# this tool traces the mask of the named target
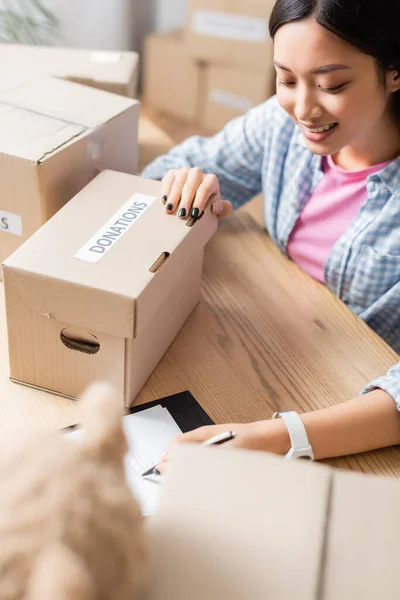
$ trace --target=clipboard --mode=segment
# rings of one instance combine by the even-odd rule
[[[155,401],[132,407],[127,411],[127,414],[133,414],[161,404],[162,408],[166,408],[183,433],[189,432],[199,427],[215,424],[212,420],[190,392],[187,390]]]
[[[210,425],[214,425],[213,421],[193,396],[190,391],[186,390],[160,399],[136,406],[131,407],[126,411],[125,415],[134,414],[153,407],[159,405],[167,409],[171,416],[183,433],[191,431],[199,427]],[[78,428],[79,424],[74,424],[61,430],[66,433],[74,430]]]

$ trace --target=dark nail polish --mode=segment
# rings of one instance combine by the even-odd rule
[[[162,197],[162,202],[164,205],[167,201],[167,196],[165,195],[163,196]]]
[[[191,216],[194,218],[198,218],[200,212],[198,208],[194,208],[191,213]]]
[[[168,211],[172,211],[173,209],[173,204],[169,204],[166,206],[166,210]]]
[[[178,217],[186,217],[186,210],[185,208],[181,208],[178,213]]]

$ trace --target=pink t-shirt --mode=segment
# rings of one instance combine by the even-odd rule
[[[323,157],[323,167],[324,175],[303,209],[290,236],[288,246],[288,255],[302,268],[317,280],[324,282],[324,268],[334,245],[351,224],[361,207],[367,199],[366,180],[368,176],[379,171],[390,163],[389,161],[364,169],[356,171],[347,171],[341,168],[334,163],[331,156]]]

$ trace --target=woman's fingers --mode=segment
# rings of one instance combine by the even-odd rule
[[[211,210],[215,214],[220,218],[225,218],[230,215],[233,209],[231,202],[222,200],[217,200],[217,201],[213,203]]]
[[[171,214],[176,212],[180,218],[185,219],[189,217],[196,218],[201,216],[208,202],[212,196],[216,196],[217,200],[213,205],[212,210],[215,214],[222,218],[226,217],[232,210],[232,206],[230,202],[220,200],[220,191],[218,178],[213,174],[204,174],[200,168],[184,168],[182,169],[169,171],[162,180],[162,202],[164,203],[166,211]]]
[[[193,202],[196,195],[197,191],[203,180],[204,176],[203,172],[199,168],[195,168],[190,170],[185,184],[183,188],[178,212],[178,216],[182,218],[186,218],[190,215],[192,207]]]
[[[226,425],[218,425],[204,426],[196,429],[174,438],[171,443],[166,453],[161,457],[161,463],[166,463],[169,459],[169,455],[172,449],[177,445],[181,443],[202,443],[210,439],[219,434],[234,430],[236,426],[232,424]]]
[[[161,199],[162,202],[165,206],[167,204],[169,195],[175,179],[176,171],[174,170],[170,170],[164,177],[162,180],[162,184]]]
[[[210,197],[215,194],[219,194],[219,185],[218,178],[213,174],[209,174],[204,176],[203,180],[198,189],[194,200],[193,207],[191,212],[191,216],[195,218],[199,217],[202,213]]]
[[[219,430],[219,426],[204,426],[178,436],[173,439],[170,444],[167,451],[165,452],[161,458],[160,464],[168,462],[169,454],[174,447],[179,444],[187,442],[200,443],[211,437],[215,435],[214,431],[217,427]]]
[[[183,188],[187,180],[190,169],[186,167],[185,169],[181,169],[175,172],[174,179],[168,195],[167,196],[167,201],[165,206],[166,212],[172,213],[176,210],[181,198]]]

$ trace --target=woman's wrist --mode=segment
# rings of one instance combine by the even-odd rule
[[[272,420],[258,421],[252,424],[254,430],[253,434],[257,445],[257,449],[280,455],[286,455],[291,447],[291,443],[289,433],[285,423],[282,419],[276,419]]]

